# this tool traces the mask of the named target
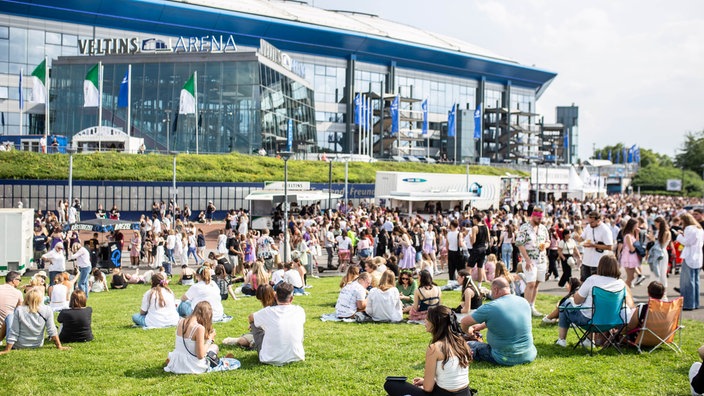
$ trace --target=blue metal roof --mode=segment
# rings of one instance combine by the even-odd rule
[[[352,56],[361,61],[387,65],[394,61],[398,67],[415,69],[472,78],[485,77],[487,81],[505,84],[508,80],[515,86],[534,89],[539,96],[554,78],[556,73],[521,65],[515,62],[454,50],[450,47],[444,48],[356,31],[345,30],[329,26],[301,22],[297,20],[272,17],[179,2],[160,0],[61,0],[0,0],[0,12],[15,15],[124,30],[174,36],[195,36],[219,34],[233,35],[239,45],[258,46],[260,37],[284,50],[347,59]]]

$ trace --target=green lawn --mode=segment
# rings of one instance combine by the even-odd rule
[[[50,343],[37,350],[19,350],[0,357],[0,380],[3,395],[93,394],[190,394],[225,393],[233,395],[381,395],[386,375],[422,376],[425,348],[429,339],[421,325],[397,324],[365,324],[320,322],[320,314],[334,312],[339,278],[312,279],[311,295],[296,297],[294,302],[304,307],[307,314],[305,346],[307,361],[276,368],[259,364],[255,352],[229,347],[220,349],[225,353],[231,351],[243,364],[239,370],[223,373],[178,376],[165,373],[161,366],[174,345],[174,329],[143,330],[131,327],[131,314],[137,311],[146,286],[133,284],[126,290],[91,294],[88,304],[94,308],[93,320],[94,342],[73,345],[70,351],[59,351]],[[688,394],[687,373],[704,333],[704,324],[688,320],[683,334],[684,353],[676,354],[667,349],[641,355],[630,349],[623,357],[610,350],[593,357],[583,350],[564,349],[553,345],[557,327],[540,325],[540,319],[534,319],[534,335],[539,357],[531,364],[512,368],[495,367],[480,362],[470,366],[470,384],[484,395],[655,395]],[[215,325],[218,340],[246,332],[246,316],[260,307],[254,298],[242,298],[236,301],[225,301],[225,312],[235,317],[231,322]],[[546,313],[557,301],[557,297],[541,296],[537,307]],[[460,292],[444,292],[444,301],[449,305],[457,305]],[[180,296],[187,288],[175,285],[176,294]],[[568,343],[575,342],[574,334],[569,334]]]

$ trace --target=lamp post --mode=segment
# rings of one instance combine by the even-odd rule
[[[291,152],[285,151],[279,153],[284,161],[284,259],[284,264],[288,263],[289,259],[288,257],[289,247],[288,218],[288,211],[289,207],[288,198],[288,168],[287,163],[293,153]]]
[[[170,151],[170,115],[172,111],[173,110],[168,109],[164,110],[166,117],[163,121],[166,123],[167,151]]]
[[[66,150],[68,154],[69,152],[69,164],[68,187],[69,191],[68,196],[68,200],[69,206],[73,204],[72,190],[73,168],[73,154],[77,152],[76,148],[72,147],[67,147]]]
[[[173,157],[173,165],[172,169],[173,169],[172,173],[173,173],[172,185],[173,207],[173,208],[175,212],[177,195],[176,182],[176,158],[178,154],[178,151],[170,151],[170,153]]]

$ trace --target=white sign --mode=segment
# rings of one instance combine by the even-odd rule
[[[681,191],[682,189],[682,180],[680,179],[668,179],[666,185],[666,191]]]
[[[288,190],[310,190],[310,182],[294,182],[288,181],[287,186]],[[277,190],[284,191],[284,182],[272,182],[264,187],[267,190]]]

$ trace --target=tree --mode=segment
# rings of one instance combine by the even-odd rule
[[[700,131],[695,133],[689,132],[685,135],[685,141],[681,149],[683,151],[675,156],[675,164],[677,167],[692,171],[698,175],[702,173],[702,164],[704,164],[704,131]]]

